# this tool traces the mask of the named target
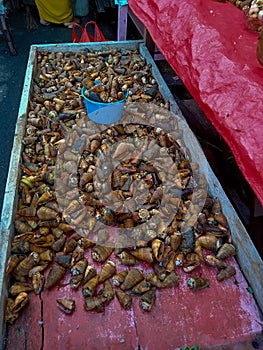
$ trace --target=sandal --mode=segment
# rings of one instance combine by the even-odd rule
[[[71,29],[73,25],[73,22],[67,22],[69,23],[64,23],[64,26]]]
[[[51,23],[44,20],[45,19],[40,19],[40,24],[44,26],[49,26],[50,24]]]

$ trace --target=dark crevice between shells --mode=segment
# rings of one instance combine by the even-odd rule
[[[43,321],[44,309],[43,311],[44,307],[43,307],[44,305],[43,300],[41,294],[41,292],[39,295],[41,307],[41,321],[40,319],[39,324],[41,328],[41,345],[40,350],[43,350],[44,348],[44,333],[45,335],[44,328],[44,319]]]

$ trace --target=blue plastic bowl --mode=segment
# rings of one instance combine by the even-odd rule
[[[126,94],[126,97],[122,100],[116,102],[108,103],[98,102],[91,100],[85,96],[86,87],[82,87],[81,94],[84,100],[86,109],[89,119],[90,119],[95,122],[101,124],[110,124],[119,121],[121,118],[125,102],[128,95],[128,91]]]

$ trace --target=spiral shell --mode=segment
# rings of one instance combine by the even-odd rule
[[[162,265],[164,264],[155,263],[153,266],[154,271],[159,280],[162,281],[166,278],[167,272],[166,268]]]
[[[113,251],[113,248],[104,246],[101,246],[97,245],[96,247],[92,248],[92,256],[93,260],[99,262],[103,262],[110,256]]]
[[[106,280],[104,284],[104,286],[102,290],[98,293],[98,296],[101,296],[105,298],[105,301],[109,302],[110,301],[114,298],[114,290],[112,286],[112,285],[109,280]]]
[[[51,268],[46,278],[45,287],[45,288],[49,289],[51,288],[65,276],[66,270],[64,267],[56,263],[51,267]]]
[[[75,301],[72,299],[64,299],[61,298],[57,299],[57,307],[62,311],[67,314],[71,314],[75,309]]]
[[[149,290],[150,290],[151,286],[151,283],[147,281],[144,278],[142,281],[137,284],[131,289],[131,293],[134,295],[140,295],[144,293]]]
[[[227,266],[226,265],[222,260],[221,260],[216,257],[217,256],[211,255],[206,255],[204,259],[205,263],[209,266],[219,268],[217,269],[221,269]]]
[[[20,262],[24,259],[24,255],[20,254],[12,254],[9,258],[7,262],[5,271],[7,275],[8,274],[11,273],[14,269],[19,263]]]
[[[84,297],[89,297],[94,295],[99,281],[99,277],[97,274],[96,276],[87,281],[83,286],[82,291]]]
[[[25,292],[20,292],[15,299],[14,304],[11,309],[12,313],[16,314],[17,313],[28,304],[29,300],[28,294]]]
[[[25,281],[25,278],[28,274],[31,269],[32,269],[39,257],[37,253],[33,252],[32,253],[21,261],[19,263],[14,269],[12,272],[12,274],[18,281],[23,282]]]
[[[95,269],[94,265],[88,265],[86,268],[83,279],[83,283],[86,284],[89,280],[97,275],[96,269]]]
[[[231,265],[227,265],[226,267],[220,270],[216,276],[216,279],[220,282],[224,280],[226,280],[232,277],[236,274],[236,269]]]
[[[65,268],[70,268],[71,264],[70,265],[71,261],[71,256],[66,254],[57,254],[54,259],[54,261],[60,265]]]
[[[173,251],[176,251],[179,247],[182,241],[183,237],[182,233],[178,231],[177,232],[171,235],[170,238],[170,245]]]
[[[127,310],[127,309],[131,308],[132,304],[132,296],[129,295],[120,289],[117,289],[115,292],[115,293],[120,304],[123,308]]]
[[[103,283],[106,280],[112,277],[116,272],[116,266],[114,262],[112,261],[108,261],[102,268],[99,277],[99,283]]]
[[[41,206],[37,211],[37,215],[40,220],[53,220],[58,218],[59,214],[58,212],[57,212],[53,209],[43,206]]]
[[[151,244],[152,250],[154,256],[157,261],[161,261],[163,256],[164,250],[164,242],[158,239],[154,239]]]
[[[12,296],[16,296],[17,295],[21,292],[29,292],[33,290],[32,285],[28,283],[15,282],[11,287],[10,286],[9,292]]]
[[[130,270],[129,271],[120,287],[123,291],[130,289],[144,279],[144,277],[142,271],[138,269],[134,268],[133,268]]]
[[[131,250],[130,253],[131,254],[137,259],[140,260],[145,261],[150,263],[153,262],[153,256],[152,249],[149,247],[142,247],[135,250]]]
[[[207,279],[200,277],[193,277],[193,276],[188,278],[187,283],[190,289],[192,289],[194,291],[206,288],[210,286],[210,281]]]
[[[136,257],[131,254],[127,253],[129,252],[123,251],[119,253],[118,256],[120,259],[122,263],[123,264],[129,266],[135,265],[137,262]]]
[[[155,302],[156,296],[156,290],[154,289],[152,289],[143,294],[140,298],[139,304],[142,309],[142,310],[147,311],[147,312],[151,310]]]
[[[78,276],[76,275],[84,274],[85,270],[87,266],[88,262],[86,258],[84,258],[75,263],[73,267],[71,268],[71,272],[73,276]]]
[[[128,273],[128,270],[124,270],[122,271],[117,274],[116,274],[112,277],[112,281],[113,285],[117,287],[121,285],[123,282]]]
[[[85,310],[89,311],[94,310],[98,312],[103,312],[105,307],[105,297],[101,296],[92,296],[90,297],[86,297],[85,299],[84,306]]]
[[[43,289],[44,284],[45,280],[44,276],[39,271],[34,273],[33,272],[32,279],[32,283],[35,294],[40,294]]]
[[[185,259],[183,265],[183,270],[188,273],[192,271],[201,264],[201,260],[198,254],[194,253],[188,253],[185,257]]]
[[[216,257],[219,259],[223,259],[231,257],[236,255],[236,249],[234,245],[229,243],[224,243],[218,250],[216,254]]]

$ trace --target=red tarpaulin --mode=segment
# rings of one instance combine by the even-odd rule
[[[215,127],[228,144],[231,149],[240,168],[259,200],[263,205],[263,68],[259,64],[256,57],[256,50],[258,35],[248,31],[242,11],[230,3],[222,3],[211,0],[129,0],[129,5],[132,10],[148,30],[156,45]]]

